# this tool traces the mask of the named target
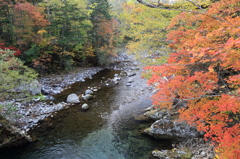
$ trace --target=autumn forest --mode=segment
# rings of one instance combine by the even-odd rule
[[[9,84],[0,84],[0,101],[10,98],[9,93],[1,93],[15,87],[19,80],[28,82],[41,75],[72,70],[78,67],[87,66],[107,66],[110,62],[109,58],[119,56],[119,49],[124,49],[144,66],[144,72],[142,76],[148,80],[148,84],[153,86],[158,90],[152,97],[154,107],[162,109],[177,109],[179,113],[179,119],[197,127],[198,131],[204,131],[204,140],[210,140],[215,147],[214,151],[217,152],[216,158],[227,159],[235,159],[240,158],[240,51],[240,0],[234,0],[104,0],[0,0],[0,69],[1,83]]]

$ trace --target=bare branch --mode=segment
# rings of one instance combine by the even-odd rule
[[[199,5],[195,3],[190,0],[185,0],[191,3],[198,8],[205,12],[208,12],[205,10]]]

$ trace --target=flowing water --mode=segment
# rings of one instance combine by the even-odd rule
[[[95,98],[87,102],[91,108],[86,111],[81,110],[81,105],[85,102],[83,101],[78,105],[72,105],[69,109],[60,111],[52,118],[44,122],[48,124],[48,126],[37,128],[32,132],[38,139],[37,141],[29,145],[16,149],[7,151],[3,154],[0,154],[0,159],[87,159],[147,159],[151,158],[151,151],[155,149],[167,149],[171,148],[171,141],[166,141],[156,140],[142,134],[141,131],[151,125],[151,122],[149,122],[138,119],[143,112],[144,108],[151,106],[151,101],[149,98],[151,94],[149,89],[141,78],[140,72],[137,72],[137,74],[134,78],[134,82],[130,86],[126,86],[128,78],[127,76],[123,76],[119,84],[112,87],[102,87],[99,91],[94,94]],[[113,78],[115,73],[120,73],[120,71],[105,70],[94,76],[93,79],[87,79],[86,82],[73,84],[70,89],[66,90],[59,95],[55,96],[55,102],[66,101],[67,95],[71,93],[83,94],[88,87],[98,86],[104,79],[101,77],[109,78]]]

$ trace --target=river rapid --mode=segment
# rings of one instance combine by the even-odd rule
[[[144,109],[151,106],[151,102],[150,98],[152,90],[141,77],[142,70],[132,70],[137,74],[131,77],[128,77],[126,73],[133,66],[126,63],[118,70],[108,69],[94,75],[92,79],[86,79],[85,82],[78,82],[71,85],[70,88],[55,96],[52,102],[56,103],[64,101],[65,103],[68,95],[74,93],[81,95],[90,87],[102,87],[98,91],[94,93],[94,98],[88,102],[81,100],[80,104],[71,105],[68,109],[65,109],[58,112],[52,118],[48,118],[37,127],[31,131],[32,135],[36,137],[36,141],[28,145],[13,149],[7,150],[0,155],[2,159],[149,159],[154,158],[150,155],[153,149],[171,149],[171,141],[157,140],[142,134],[141,132],[152,124],[152,122],[143,118]],[[112,79],[117,73],[121,79],[118,84],[106,86],[105,82],[108,78]],[[85,111],[80,108],[83,103],[87,103],[91,108]],[[126,85],[131,78],[132,84]]]

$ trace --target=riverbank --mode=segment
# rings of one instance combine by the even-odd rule
[[[25,101],[21,99],[14,99],[10,101],[1,102],[0,104],[5,105],[9,105],[9,109],[3,110],[3,114],[7,117],[1,120],[0,127],[1,132],[0,137],[0,142],[2,148],[6,147],[19,146],[36,140],[29,135],[29,131],[30,131],[38,127],[40,122],[44,122],[50,118],[54,118],[59,110],[67,109],[74,104],[63,101],[55,103],[51,101],[54,101],[54,96],[69,88],[73,83],[80,82],[85,82],[86,79],[92,79],[92,76],[106,69],[121,70],[125,70],[124,66],[118,64],[122,63],[132,61],[131,57],[124,53],[123,53],[117,57],[112,57],[111,61],[111,65],[107,67],[90,67],[78,68],[72,71],[59,74],[55,74],[47,75],[38,79],[38,83],[36,88],[34,88],[35,92],[41,92],[44,96],[36,96],[30,101]],[[8,110],[13,109],[10,111]]]

